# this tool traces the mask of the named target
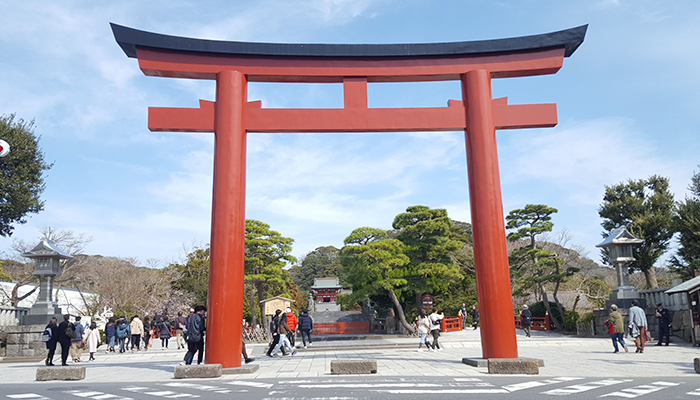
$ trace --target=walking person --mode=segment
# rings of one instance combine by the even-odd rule
[[[313,329],[313,321],[309,314],[308,315],[308,310],[304,309],[299,317],[298,322],[298,328],[301,332],[303,347],[307,349],[307,344],[306,340],[308,339],[308,345],[310,346],[312,345],[311,336],[311,332]]]
[[[287,323],[291,332],[286,336],[291,345],[292,349],[296,348],[295,347],[295,340],[297,325],[297,318],[291,309],[292,308],[286,307],[287,319]]]
[[[76,335],[74,326],[69,320],[71,315],[67,314],[63,316],[64,321],[61,322],[58,326],[58,340],[61,345],[61,356],[62,366],[68,366],[67,361],[70,349],[72,348],[72,340]]]
[[[194,312],[188,319],[186,326],[186,330],[188,349],[187,353],[185,355],[184,360],[181,364],[191,365],[193,361],[196,352],[198,356],[198,360],[197,364],[201,364],[203,360],[204,346],[204,338],[206,329],[204,316],[207,310],[205,306],[200,305],[195,307]]]
[[[471,312],[472,324],[473,330],[477,330],[477,329],[479,322],[479,313],[476,305],[473,305],[472,308]]]
[[[625,351],[628,352],[628,348],[624,341],[624,325],[623,318],[618,311],[618,307],[613,303],[610,307],[610,312],[608,320],[607,319],[606,324],[612,332],[610,332],[611,337],[614,349],[614,353],[619,353],[618,341]]]
[[[278,351],[282,346],[287,347],[293,357],[297,352],[293,348],[287,338],[288,334],[292,331],[289,328],[287,321],[287,314],[283,313],[280,318],[278,329],[279,339],[271,357],[276,357]]]
[[[82,362],[80,358],[82,354],[84,347],[84,328],[80,321],[81,321],[81,316],[77,316],[73,325],[75,336],[71,341],[71,347],[70,349],[71,353],[71,357],[74,363]]]
[[[646,333],[648,328],[648,324],[645,312],[639,306],[638,300],[632,300],[632,306],[629,310],[629,322],[630,334],[634,339],[636,347],[636,353],[643,353],[646,340]]]
[[[131,336],[130,329],[130,325],[125,322],[127,321],[123,318],[119,318],[116,329],[116,336],[118,341],[119,347],[119,353],[123,353],[126,351],[125,346],[127,339]]]
[[[522,327],[526,334],[526,337],[531,337],[532,315],[531,310],[530,312],[529,308],[527,304],[523,305],[523,309],[521,312],[521,323]]]
[[[438,351],[442,350],[438,343],[438,339],[440,335],[441,327],[441,322],[444,317],[444,314],[438,314],[437,308],[433,308],[433,313],[429,316],[430,324],[430,332],[433,338],[432,346],[434,350]]]
[[[115,351],[116,333],[116,326],[114,318],[110,317],[105,327],[105,335],[107,343],[107,353]]]
[[[659,331],[659,335],[658,342],[655,346],[661,346],[663,342],[664,337],[666,338],[665,343],[668,347],[670,340],[670,331],[671,319],[669,310],[663,308],[663,303],[657,303],[657,310],[655,314],[658,322]]]
[[[134,352],[134,348],[136,348],[136,351],[140,351],[140,347],[141,337],[144,333],[144,325],[142,321],[138,317],[136,314],[131,320],[130,326],[131,338],[131,351]]]
[[[171,337],[171,325],[167,316],[163,316],[160,322],[157,327],[161,341],[161,345],[162,349],[167,349],[169,340]]]
[[[97,328],[96,322],[92,321],[90,325],[88,330],[86,331],[84,340],[87,345],[88,350],[90,355],[88,362],[96,361],[94,355],[97,350],[97,348],[101,343],[101,339],[99,330]]]
[[[272,352],[278,344],[279,340],[279,336],[278,329],[280,320],[280,316],[282,311],[278,309],[275,313],[275,316],[271,320],[269,326],[270,332],[272,336],[272,340],[268,349],[266,353],[268,357],[272,357]],[[284,349],[283,352],[284,355]]]
[[[466,330],[467,317],[467,313],[466,304],[462,302],[462,306],[458,309],[458,316],[461,317],[462,325],[462,330]]]
[[[425,314],[425,310],[421,308],[419,311],[419,314],[417,318],[417,330],[420,336],[420,341],[419,345],[418,352],[423,352],[422,346],[425,344],[428,351],[432,351],[430,345],[427,341],[427,335],[430,330],[430,322],[429,318]]]
[[[184,334],[183,330],[185,327],[187,322],[187,318],[182,315],[184,314],[180,311],[174,321],[174,327],[176,331],[176,342],[178,350],[186,347],[186,343],[184,339]]]
[[[46,366],[54,366],[53,361],[54,356],[55,352],[59,339],[59,331],[56,317],[52,317],[50,321],[47,325],[42,336],[42,341],[46,342],[46,347],[48,351],[47,356],[45,363]]]
[[[160,316],[156,315],[152,322],[148,316],[144,316],[143,326],[144,332],[142,336],[142,339],[144,343],[144,351],[147,351],[151,341],[152,337],[154,333],[155,322],[156,324],[155,318],[158,317],[158,321],[160,321]]]

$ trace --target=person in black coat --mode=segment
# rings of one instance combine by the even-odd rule
[[[665,339],[665,343],[668,347],[670,340],[670,336],[671,316],[669,310],[664,308],[662,303],[657,303],[657,310],[655,315],[658,321],[659,333],[659,337],[658,342],[655,346],[661,346]]]
[[[57,328],[58,332],[58,341],[61,345],[61,356],[62,366],[67,366],[67,360],[71,346],[71,340],[72,338],[66,335],[66,330],[69,328],[73,329],[73,324],[69,320],[71,316],[67,314],[63,316],[64,321],[59,324]]]
[[[46,347],[48,351],[47,357],[45,361],[45,365],[50,366],[54,366],[53,361],[54,356],[56,348],[59,338],[59,333],[57,321],[56,317],[52,317],[49,323],[46,327],[51,333],[50,339],[46,343]]]
[[[271,321],[269,326],[272,337],[272,341],[268,349],[267,353],[266,353],[268,357],[272,357],[272,351],[277,345],[279,341],[280,337],[278,331],[280,320],[280,315],[282,311],[278,309],[275,314]],[[282,353],[286,355],[283,348]]]
[[[311,332],[313,329],[313,320],[309,315],[307,310],[302,310],[302,314],[298,317],[298,328],[301,332],[302,339],[304,348],[307,348],[306,340],[308,339],[309,346],[312,344],[311,339]]]

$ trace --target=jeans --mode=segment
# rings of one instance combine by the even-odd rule
[[[438,343],[438,338],[440,335],[440,330],[436,329],[431,331],[431,335],[432,335],[434,340],[432,345],[433,349],[440,349],[440,347]]]
[[[306,340],[307,338],[310,345],[312,343],[311,338],[311,331],[309,330],[301,330],[301,334],[303,345],[306,346]]]
[[[126,337],[122,338],[118,338],[119,348],[120,348],[120,352],[124,352],[125,350]]]
[[[115,344],[115,336],[110,336],[108,339],[108,347],[112,349],[114,348]]]
[[[273,352],[273,355],[276,355],[281,346],[286,346],[289,350],[290,352],[294,352],[289,341],[287,338],[287,335],[283,334],[279,334],[279,340]]]
[[[624,333],[614,333],[609,335],[611,335],[611,336],[615,352],[619,352],[618,343],[617,345],[618,341],[622,346],[624,349],[625,345],[624,339]]]

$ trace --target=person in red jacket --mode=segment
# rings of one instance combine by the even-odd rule
[[[287,317],[287,323],[291,332],[288,336],[288,340],[289,340],[292,347],[293,349],[295,346],[295,339],[297,324],[297,319],[296,315],[292,312],[291,308],[287,307],[286,309]]]

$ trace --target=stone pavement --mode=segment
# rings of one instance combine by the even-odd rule
[[[488,376],[486,368],[476,368],[461,363],[462,357],[481,358],[480,329],[441,334],[440,342],[445,350],[438,352],[417,352],[418,338],[380,336],[363,340],[337,340],[319,341],[307,349],[299,349],[297,355],[274,358],[265,356],[266,344],[247,344],[249,355],[257,359],[253,362],[260,365],[258,372],[242,375],[225,375],[220,379],[229,380],[234,379],[249,380],[259,378],[294,378],[333,377],[330,373],[330,361],[338,359],[372,359],[377,361],[378,369],[376,376],[397,377],[418,376],[481,377]],[[700,356],[700,351],[676,338],[670,347],[649,345],[643,354],[635,354],[633,342],[628,345],[630,352],[613,354],[611,340],[607,338],[581,338],[549,332],[534,332],[530,339],[518,332],[519,356],[542,359],[546,365],[540,369],[540,377],[661,377],[697,376],[693,368],[693,359]],[[104,350],[96,352],[97,361],[91,363],[83,362],[87,369],[85,382],[153,382],[173,379],[173,371],[184,355],[184,350],[162,349],[157,342],[151,350],[124,354],[105,354]],[[20,363],[0,363],[0,383],[35,383],[36,369],[44,363],[24,362]],[[84,353],[83,360],[89,357]]]

